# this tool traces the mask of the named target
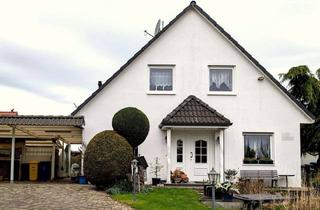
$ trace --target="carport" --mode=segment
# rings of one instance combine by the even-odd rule
[[[51,180],[55,178],[57,166],[70,175],[71,157],[71,144],[82,144],[82,127],[84,124],[84,118],[81,116],[50,116],[19,115],[14,116],[0,116],[0,173],[2,163],[4,175],[8,171],[10,174],[10,181],[21,180],[23,170],[22,169],[23,165],[31,161],[44,161],[51,164],[50,173],[50,178]],[[56,162],[59,151],[62,158],[62,166]],[[10,163],[10,170],[6,168]]]

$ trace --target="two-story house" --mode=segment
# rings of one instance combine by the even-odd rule
[[[145,156],[148,163],[152,163],[158,157],[164,167],[162,171],[162,178],[170,182],[170,171],[180,168],[187,174],[191,181],[202,181],[207,179],[207,173],[213,168],[221,174],[223,180],[223,170],[230,169],[277,170],[279,174],[290,174],[295,175],[289,178],[289,186],[301,186],[300,153],[300,125],[306,123],[312,123],[314,118],[277,80],[214,20],[193,1],[113,75],[74,111],[71,115],[84,115],[86,123],[83,132],[83,140],[86,144],[97,133],[103,130],[112,130],[112,117],[116,112],[125,107],[136,107],[144,112],[148,116],[150,123],[150,131],[146,140],[139,148],[139,154]],[[149,173],[148,178],[149,183],[153,175]]]

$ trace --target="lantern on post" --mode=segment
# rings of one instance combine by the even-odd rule
[[[220,174],[215,171],[213,167],[209,173],[208,172],[208,177],[210,184],[211,182],[212,188],[212,209],[215,209],[215,184],[218,183],[218,182],[220,178]]]
[[[133,190],[133,200],[136,200],[136,195],[135,197],[136,191],[136,181],[137,183],[136,176],[138,168],[137,167],[138,161],[135,159],[133,159],[131,163],[132,170],[132,174]]]

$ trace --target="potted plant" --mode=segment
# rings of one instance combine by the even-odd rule
[[[229,182],[233,182],[235,180],[236,176],[238,173],[239,172],[235,169],[228,169],[224,171],[225,177]]]
[[[160,173],[159,175],[161,169],[163,168],[163,164],[162,166],[159,162],[159,158],[157,157],[156,156],[155,162],[150,164],[151,173],[154,174],[155,177],[152,178],[152,185],[156,186],[156,185],[160,184],[161,179],[159,177]]]
[[[231,202],[233,198],[233,195],[234,193],[239,194],[239,190],[236,188],[232,182],[226,181],[228,182],[218,183],[215,185],[216,191],[216,192],[220,192],[222,195],[222,197],[223,201],[227,202]]]
[[[259,164],[273,164],[273,160],[269,158],[263,158],[259,159]]]
[[[246,164],[258,164],[258,160],[255,158],[249,158],[247,157],[243,159],[243,163]]]

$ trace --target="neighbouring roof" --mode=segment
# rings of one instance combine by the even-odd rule
[[[18,125],[39,126],[75,126],[80,127],[85,124],[84,123],[84,117],[82,116],[54,116],[48,115],[50,116],[38,115],[20,115],[16,116],[0,116],[0,125]]]
[[[214,20],[204,11],[197,5],[195,1],[192,1],[189,6],[188,6],[181,12],[171,21],[157,34],[145,45],[117,71],[105,82],[95,91],[81,104],[70,114],[74,115],[77,113],[88,103],[103,89],[124,70],[141,54],[155,41],[164,33],[182,16],[188,11],[192,9],[196,10],[203,16],[222,34],[251,61],[254,65],[264,73],[279,89],[285,94],[308,116],[312,119],[315,119],[315,116],[301,103],[284,87],[282,86],[280,82],[273,77],[252,55],[248,52],[228,33]]]
[[[164,126],[229,126],[233,124],[228,119],[204,102],[195,96],[190,95],[176,108],[164,118],[159,126],[161,128]]]

